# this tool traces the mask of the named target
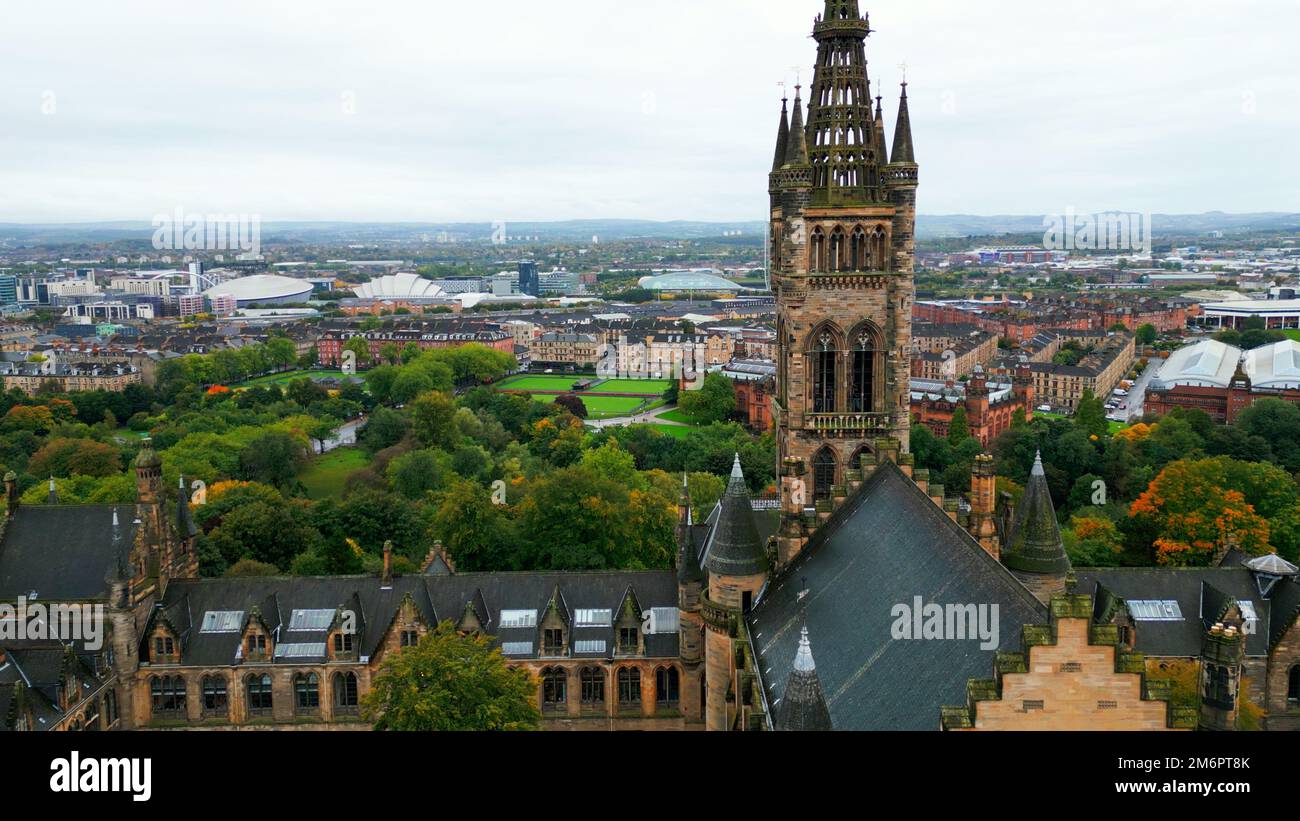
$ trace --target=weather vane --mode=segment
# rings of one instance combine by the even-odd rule
[[[907,73],[908,65],[906,60],[898,65],[898,67],[902,73],[902,83],[905,85],[907,82]]]

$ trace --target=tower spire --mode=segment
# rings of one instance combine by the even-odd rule
[[[895,133],[895,138],[891,155],[893,163],[908,163],[915,164],[915,159],[908,106],[907,93],[907,82],[905,81],[901,84],[902,91],[900,99],[898,118]]]
[[[784,165],[787,151],[790,130],[788,117],[787,98],[783,93],[782,106],[773,166],[772,171],[778,171]]]
[[[776,723],[777,730],[785,731],[832,731],[831,720],[811,650],[806,624],[802,628],[796,655],[787,682]]]
[[[809,161],[806,134],[801,97],[801,86],[796,85],[796,93],[793,112],[789,126],[789,133],[787,143],[787,151],[785,157],[785,165],[807,165]]]
[[[882,169],[889,161],[887,150],[884,124],[883,99],[879,92],[879,84],[878,84],[876,100],[876,108],[873,131],[873,144],[877,160],[878,169]]]

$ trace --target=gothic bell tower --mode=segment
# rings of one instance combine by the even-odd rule
[[[865,44],[871,29],[856,0],[828,0],[812,31],[818,47],[814,77],[806,106],[799,87],[790,113],[783,104],[769,189],[771,197],[771,269],[778,309],[778,387],[774,410],[778,427],[782,504],[786,527],[795,529],[805,509],[827,504],[847,484],[864,454],[875,454],[884,440],[894,440],[902,454],[909,450],[911,314],[914,297],[913,264],[917,176],[904,82],[891,160],[886,145],[882,97],[871,98]],[[782,539],[781,562],[792,559],[802,541]]]

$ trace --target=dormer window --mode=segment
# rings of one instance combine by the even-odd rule
[[[353,652],[353,636],[347,633],[339,632],[334,635],[334,650],[336,654],[349,654]]]
[[[172,637],[168,636],[156,636],[154,642],[154,655],[157,660],[170,660],[170,657],[174,655],[174,641]]]
[[[267,652],[267,640],[264,634],[257,633],[248,635],[247,642],[247,655],[250,657],[265,656]]]
[[[561,629],[547,629],[543,631],[543,655],[552,656],[564,655],[565,650],[564,643],[564,631]]]
[[[632,627],[623,627],[619,629],[618,640],[618,652],[621,654],[635,654],[639,653],[639,644],[640,628]]]

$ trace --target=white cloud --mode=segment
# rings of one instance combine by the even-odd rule
[[[295,2],[233,0],[204,7],[138,0],[11,4],[0,75],[0,221],[144,220],[169,210],[256,212],[266,220],[331,219],[423,221],[611,217],[762,220],[781,79],[810,81],[816,46],[808,36],[820,0],[660,0],[641,4],[586,0]],[[1300,62],[1293,59],[1300,3],[1242,0],[1227,6],[1207,0],[957,3],[946,0],[864,3],[877,31],[867,43],[872,80],[884,79],[891,129],[901,62],[908,62],[915,139],[922,172],[923,213],[1033,213],[1074,207],[1143,209],[1166,212],[1300,210],[1300,170],[1288,159],[1300,122]]]

